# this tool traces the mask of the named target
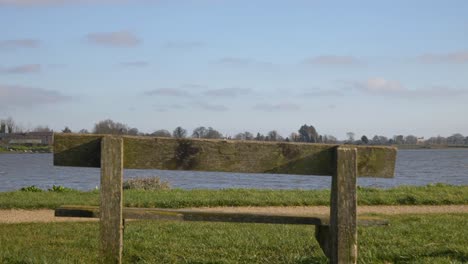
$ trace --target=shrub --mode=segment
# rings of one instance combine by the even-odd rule
[[[30,186],[24,187],[20,189],[20,191],[27,192],[42,192],[43,190],[39,188],[34,185],[32,185]]]
[[[148,178],[135,178],[123,181],[123,189],[127,189],[146,190],[165,190],[170,189],[170,185],[169,182],[165,181],[160,181],[162,180],[158,177],[152,177]]]
[[[48,189],[49,192],[65,192],[74,191],[73,189],[69,188],[59,185],[53,185],[52,188]]]

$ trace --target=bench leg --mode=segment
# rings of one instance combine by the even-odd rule
[[[116,263],[120,264],[122,260],[123,236],[123,225],[122,210],[123,200],[122,196],[123,192],[122,188],[123,174],[123,143],[122,138],[109,136],[102,137],[101,148],[101,176],[100,209],[100,238],[102,263]]]
[[[336,173],[332,176],[331,199],[330,226],[330,263],[357,263],[357,206],[356,187],[357,165],[357,149],[353,147],[341,146],[336,149]]]
[[[316,225],[315,228],[315,237],[325,255],[326,256],[330,259],[331,258],[330,253],[330,230],[329,226]]]

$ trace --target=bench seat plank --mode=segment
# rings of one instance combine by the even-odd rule
[[[248,213],[226,212],[218,212],[198,210],[176,209],[141,208],[123,207],[123,219],[158,220],[194,221],[228,222],[247,223],[259,223],[282,224],[293,224],[327,226],[329,225],[329,217],[323,215],[307,216],[303,215],[281,214]],[[63,206],[55,209],[55,216],[60,217],[73,217],[100,218],[99,207],[95,206]],[[358,225],[363,226],[387,225],[389,221],[376,217],[358,217]]]

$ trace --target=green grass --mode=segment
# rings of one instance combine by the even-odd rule
[[[291,206],[314,205],[328,205],[330,198],[330,190],[270,190],[248,189],[200,190],[188,190],[175,189],[171,190],[150,191],[138,190],[124,190],[124,206],[139,207],[150,207],[173,208],[212,206]],[[468,204],[468,186],[456,186],[437,184],[419,187],[410,187],[406,186],[389,189],[365,188],[358,188],[358,204],[363,205],[434,205],[457,204]],[[95,190],[87,192],[74,191],[58,192],[24,192],[20,191],[0,193],[0,208],[6,209],[13,208],[33,209],[38,208],[56,208],[62,205],[99,205],[99,191]]]
[[[300,264],[311,263],[328,263],[314,238],[314,228],[310,226],[293,225],[245,224],[220,223],[142,221],[127,222],[124,235],[124,263],[296,263]],[[449,215],[414,215],[389,217],[391,225],[384,227],[375,227],[359,228],[359,263],[468,263],[468,228],[461,228],[468,226],[468,216],[463,214],[451,214]],[[98,223],[31,223],[29,224],[0,224],[0,263],[98,263]]]

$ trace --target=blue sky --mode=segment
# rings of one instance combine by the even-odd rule
[[[72,130],[91,129],[95,122],[109,118],[138,128],[143,132],[152,132],[158,129],[172,130],[179,125],[190,131],[197,126],[211,126],[228,136],[244,131],[267,133],[275,129],[285,137],[304,124],[314,125],[320,134],[330,134],[343,139],[348,131],[371,137],[376,134],[390,136],[398,134],[424,136],[448,136],[454,133],[468,134],[468,1],[226,1],[204,0],[197,1],[29,0],[0,0],[0,118],[11,116],[26,129],[45,124],[58,131],[68,125]]]

